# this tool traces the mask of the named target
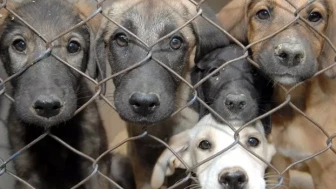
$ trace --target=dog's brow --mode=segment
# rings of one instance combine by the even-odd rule
[[[130,19],[125,19],[122,24],[124,27],[133,33],[136,34],[136,29],[137,29],[135,25],[134,26],[134,22]]]
[[[168,34],[177,28],[177,26],[173,24],[165,24],[163,29],[160,33],[160,37],[162,37]]]

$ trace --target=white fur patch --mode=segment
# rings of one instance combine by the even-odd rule
[[[171,148],[175,150],[189,166],[194,166],[206,159],[215,155],[228,147],[234,143],[234,131],[228,126],[218,122],[210,115],[207,115],[198,122],[193,128],[172,137],[170,141]],[[194,171],[197,174],[201,187],[205,189],[220,189],[223,187],[219,182],[219,177],[222,172],[226,170],[237,168],[246,172],[248,180],[244,189],[264,189],[266,185],[264,179],[264,175],[267,165],[248,151],[238,144],[213,159],[197,167]],[[268,164],[275,153],[275,147],[266,140],[262,123],[259,120],[258,122],[243,129],[239,134],[239,140],[244,146],[265,160]],[[168,150],[165,150],[158,160],[152,176],[152,187],[157,188],[162,182],[163,178],[158,178],[158,175],[162,175],[166,174],[166,176],[173,174],[175,168],[185,168],[181,162]],[[258,146],[252,148],[247,142],[250,137],[257,138],[260,142]],[[204,140],[211,142],[211,148],[206,150],[199,148],[199,143]],[[170,170],[168,175],[166,170]]]

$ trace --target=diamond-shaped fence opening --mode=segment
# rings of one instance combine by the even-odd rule
[[[116,110],[113,101],[106,91],[106,85],[118,76],[128,72],[141,66],[150,60],[155,62],[168,71],[190,89],[192,96],[187,102],[175,110],[171,117],[176,115],[197,101],[200,105],[205,107],[211,113],[228,125],[234,130],[234,141],[229,147],[223,147],[222,151],[199,163],[190,167],[184,161],[168,144],[168,140],[163,139],[149,133],[145,127],[142,134],[136,136],[132,136],[109,149],[95,158],[91,157],[72,146],[53,134],[51,130],[46,129],[44,133],[33,140],[27,145],[16,151],[8,158],[4,158],[0,157],[0,177],[5,175],[13,178],[28,188],[34,188],[29,181],[22,179],[12,170],[7,165],[38,143],[42,143],[46,139],[54,140],[69,150],[74,154],[88,161],[92,166],[88,167],[92,172],[71,188],[80,188],[89,180],[93,177],[98,176],[119,188],[121,188],[110,176],[102,173],[99,168],[102,159],[111,153],[121,146],[129,142],[136,142],[145,138],[150,138],[160,143],[169,149],[182,163],[187,168],[186,173],[184,178],[171,187],[171,189],[191,180],[197,183],[193,173],[196,168],[217,157],[237,145],[240,145],[261,161],[265,163],[275,172],[272,176],[277,179],[277,182],[268,182],[269,188],[278,188],[283,186],[284,182],[287,178],[284,175],[291,169],[302,163],[307,162],[326,153],[334,153],[336,152],[332,145],[333,138],[336,136],[336,133],[330,133],[321,125],[308,116],[308,114],[292,101],[292,92],[301,87],[305,87],[305,84],[320,76],[336,65],[335,63],[325,68],[321,69],[309,79],[301,82],[293,87],[289,88],[276,83],[275,85],[283,91],[285,98],[283,102],[279,103],[269,111],[250,121],[237,130],[232,126],[212,108],[198,96],[196,89],[210,78],[228,65],[233,64],[242,59],[246,59],[253,65],[259,68],[258,63],[250,56],[249,51],[254,46],[271,39],[288,28],[298,23],[304,24],[314,32],[326,41],[326,45],[330,45],[332,49],[336,52],[336,48],[328,38],[327,35],[320,32],[303,17],[300,13],[317,0],[308,1],[303,7],[294,7],[296,11],[293,13],[294,19],[270,35],[266,36],[259,40],[250,42],[248,45],[244,45],[221,27],[203,14],[201,5],[207,1],[198,1],[190,0],[195,7],[195,14],[190,17],[185,23],[153,43],[149,44],[116,21],[111,18],[104,12],[105,8],[103,5],[106,1],[97,1],[95,10],[84,19],[53,38],[49,40],[41,33],[31,25],[25,21],[25,15],[18,15],[13,8],[9,5],[10,1],[4,0],[0,6],[2,10],[12,15],[12,19],[17,19],[23,23],[45,43],[45,49],[42,53],[37,55],[27,64],[14,74],[11,75],[6,78],[0,78],[0,96],[7,99],[12,102],[15,102],[14,98],[8,90],[6,86],[12,80],[14,80],[36,64],[49,57],[53,57],[67,66],[73,71],[80,75],[94,87],[95,91],[91,97],[82,106],[77,108],[75,115],[81,112],[91,104],[98,100]],[[135,38],[139,43],[147,52],[147,56],[126,69],[106,77],[95,80],[79,69],[70,64],[53,52],[55,47],[53,43],[70,32],[84,25],[92,19],[99,16],[107,21],[122,29],[129,35]],[[244,55],[233,60],[225,62],[213,72],[194,85],[170,68],[170,66],[153,55],[154,53],[153,47],[166,39],[168,39],[180,30],[189,26],[198,16],[204,19],[230,38],[233,42],[238,44],[245,51]],[[239,133],[250,125],[261,119],[275,114],[285,106],[289,106],[296,115],[305,117],[309,124],[307,127],[315,127],[326,136],[325,147],[307,156],[292,163],[285,170],[279,170],[271,164],[255,153],[247,148],[240,142]],[[9,126],[3,119],[0,123]],[[113,122],[108,125],[113,128]],[[99,65],[104,64],[97,60]],[[284,0],[290,3],[292,1]],[[99,70],[102,71],[100,66]]]

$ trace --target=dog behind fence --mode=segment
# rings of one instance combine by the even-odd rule
[[[12,94],[7,87],[2,88],[4,84],[15,83],[18,79],[36,68],[45,61],[52,58],[58,61],[61,65],[66,67],[74,76],[79,76],[89,83],[94,86],[94,92],[88,95],[87,90],[82,91],[83,98],[87,98],[85,102],[80,104],[81,106],[75,108],[73,115],[81,115],[93,106],[95,100],[100,100],[112,108],[116,109],[114,104],[109,99],[104,90],[104,85],[111,80],[118,86],[122,77],[128,73],[131,73],[147,64],[148,62],[152,61],[153,66],[164,71],[162,75],[152,72],[146,74],[150,76],[155,76],[151,85],[161,82],[158,78],[164,75],[172,75],[174,82],[181,82],[191,93],[191,98],[187,98],[188,94],[182,97],[189,99],[184,103],[179,105],[177,109],[172,108],[169,113],[160,116],[154,117],[150,123],[146,120],[138,125],[127,126],[130,130],[137,126],[136,132],[124,141],[119,141],[119,143],[109,149],[102,147],[98,153],[92,157],[90,153],[69,143],[56,135],[52,133],[50,129],[43,130],[40,134],[33,136],[29,143],[27,143],[15,149],[8,158],[4,158],[0,157],[0,178],[5,175],[14,178],[24,188],[42,188],[37,186],[32,185],[34,179],[34,175],[29,176],[33,176],[32,180],[28,180],[25,175],[20,175],[20,169],[15,172],[7,167],[11,162],[16,161],[21,158],[25,158],[27,152],[33,149],[37,146],[42,145],[44,141],[49,140],[71,151],[73,156],[86,161],[85,169],[87,174],[79,179],[75,179],[77,183],[72,183],[68,188],[94,188],[98,185],[89,185],[91,181],[97,177],[101,178],[101,182],[107,183],[118,188],[122,188],[115,181],[108,172],[103,170],[103,161],[111,152],[113,153],[118,147],[131,144],[144,144],[147,140],[152,141],[156,141],[159,145],[154,146],[154,150],[158,146],[162,149],[157,151],[157,156],[165,147],[172,151],[179,161],[184,162],[184,160],[167,145],[168,139],[165,132],[162,136],[155,136],[155,126],[151,125],[155,122],[162,121],[161,118],[173,118],[177,116],[188,116],[193,115],[194,120],[197,116],[189,112],[185,113],[192,104],[196,101],[207,109],[211,114],[217,114],[212,108],[197,95],[196,90],[206,81],[211,77],[211,74],[193,85],[190,83],[185,75],[181,74],[179,69],[172,69],[168,63],[170,59],[162,60],[154,56],[158,50],[155,45],[168,41],[171,48],[179,49],[183,40],[184,35],[193,36],[192,32],[179,36],[175,36],[175,34],[190,28],[192,23],[198,19],[202,19],[203,23],[210,27],[216,28],[215,34],[226,36],[230,39],[231,43],[235,43],[243,49],[244,54],[236,59],[223,63],[217,70],[225,69],[228,64],[234,64],[241,59],[247,59],[253,65],[261,68],[261,70],[271,76],[275,83],[276,89],[275,93],[280,95],[275,97],[281,97],[277,104],[272,109],[249,121],[235,131],[236,138],[243,129],[248,129],[248,125],[256,123],[260,119],[270,116],[273,118],[273,134],[279,132],[278,128],[279,123],[286,119],[298,118],[298,121],[293,123],[282,123],[286,126],[292,124],[289,128],[296,128],[295,125],[304,126],[310,126],[305,128],[299,128],[300,134],[305,133],[302,131],[307,131],[312,128],[314,132],[306,134],[312,138],[302,141],[295,141],[299,145],[307,145],[314,149],[303,156],[296,157],[292,162],[285,161],[284,167],[273,166],[277,163],[284,161],[276,155],[271,164],[261,158],[260,159],[265,162],[274,173],[270,182],[272,188],[282,187],[284,184],[288,185],[288,174],[290,169],[301,166],[301,170],[305,171],[309,170],[312,175],[314,182],[316,188],[321,188],[332,189],[334,179],[332,176],[334,172],[332,171],[333,165],[332,157],[335,157],[335,150],[332,145],[333,139],[336,135],[335,131],[332,126],[326,127],[324,123],[332,123],[332,117],[324,116],[332,113],[335,106],[329,99],[333,99],[333,80],[324,76],[332,77],[334,72],[334,60],[336,49],[334,45],[334,38],[332,29],[336,24],[333,22],[335,15],[333,14],[336,10],[334,1],[330,0],[295,1],[291,0],[281,0],[273,1],[276,3],[268,6],[273,6],[281,3],[290,10],[288,23],[279,24],[275,29],[270,26],[266,27],[256,27],[254,19],[252,24],[244,18],[258,19],[263,24],[272,24],[269,19],[276,17],[275,13],[271,12],[273,9],[268,10],[267,6],[255,7],[255,5],[260,6],[261,3],[256,3],[256,1],[242,0],[237,4],[238,1],[232,1],[218,14],[218,18],[222,20],[223,27],[207,14],[206,9],[200,5],[207,2],[194,0],[182,1],[189,5],[182,8],[177,6],[179,10],[184,8],[192,10],[192,14],[182,14],[183,19],[178,19],[179,23],[178,27],[168,28],[172,32],[167,32],[159,38],[157,38],[149,44],[147,44],[148,36],[152,37],[153,33],[144,33],[138,34],[133,30],[137,24],[141,25],[141,22],[135,23],[128,22],[126,26],[118,20],[113,11],[125,11],[122,13],[134,13],[134,9],[130,5],[120,4],[128,7],[118,7],[121,9],[112,9],[110,14],[104,11],[103,5],[104,1],[96,2],[97,8],[88,13],[84,17],[75,20],[72,24],[58,33],[49,32],[48,35],[53,34],[53,36],[46,38],[46,33],[40,33],[44,28],[38,28],[33,26],[38,23],[31,23],[38,20],[33,20],[25,15],[20,15],[15,6],[11,5],[11,0],[2,1],[0,5],[1,9],[1,24],[3,24],[7,14],[12,15],[6,20],[15,22],[19,22],[30,32],[35,35],[42,47],[38,53],[28,60],[27,64],[23,65],[19,65],[23,61],[18,60],[21,54],[16,55],[18,66],[13,67],[14,71],[9,73],[9,77],[0,78],[0,96],[5,99],[15,103],[18,94]],[[120,70],[114,71],[111,76],[102,78],[94,76],[99,73],[104,77],[105,64],[112,55],[103,56],[93,59],[97,62],[98,67],[89,68],[93,74],[88,75],[85,70],[75,65],[71,64],[72,59],[63,59],[57,55],[57,45],[54,44],[59,40],[80,29],[87,29],[87,24],[97,18],[100,20],[104,19],[105,25],[110,25],[98,32],[98,35],[112,35],[111,28],[117,28],[118,32],[112,34],[118,34],[115,42],[124,47],[129,43],[129,39],[131,39],[143,47],[142,52],[144,56],[132,62],[134,64],[123,67],[126,65],[119,65]],[[302,35],[310,35],[309,31],[324,44],[318,47],[314,42],[313,48],[321,49],[321,53],[316,53],[312,51],[306,52],[313,58],[319,55],[316,65],[312,66],[309,74],[299,76],[299,79],[294,81],[295,78],[285,79],[277,77],[271,73],[269,62],[265,62],[262,57],[267,55],[262,54],[258,57],[258,52],[267,49],[267,42],[277,39],[291,29],[291,27],[295,27],[301,25],[308,32]],[[302,53],[292,52],[291,50],[299,49],[303,46],[309,46],[309,38],[298,48],[290,46],[289,48],[287,43],[279,48],[275,48],[277,51],[267,54],[274,55],[281,58],[281,65],[286,64],[287,68],[295,62],[300,65],[303,61]],[[140,114],[148,114],[153,107],[158,107],[160,104],[155,101],[154,105],[148,102],[148,106],[139,108],[138,99],[144,98],[152,103],[152,99],[156,99],[155,95],[150,98],[140,96],[143,94],[136,94],[133,99],[133,109],[129,111],[137,111]],[[196,167],[201,166],[198,164],[191,167],[185,164],[186,170],[183,175],[183,179],[176,182],[176,186],[184,184],[193,179],[192,173]],[[105,48],[110,47],[112,44],[104,38],[105,41],[99,41],[99,36],[97,42],[102,42],[102,49],[91,49],[90,53],[97,51],[97,54],[106,53]],[[22,43],[22,38],[16,38],[15,48],[19,51],[25,48],[25,44]],[[207,44],[210,51],[217,47],[216,41],[218,40],[214,34],[205,36],[216,40],[213,43],[214,44]],[[292,134],[299,131],[292,132],[288,132],[283,137],[289,137],[298,138],[306,135]],[[287,143],[283,140],[277,141],[276,136],[269,142],[274,142],[276,147]],[[169,19],[173,16],[169,14],[178,14],[178,11],[169,11],[160,16]],[[196,61],[209,52],[196,52]],[[299,98],[295,95],[297,90],[308,89],[305,93],[299,93]],[[34,106],[43,116],[51,114],[41,112],[41,106]],[[202,161],[205,162],[210,161],[221,154],[217,154]],[[291,153],[282,148],[278,148],[278,152],[285,154]],[[307,97],[307,102],[302,102],[298,103],[297,99],[299,99],[303,97]],[[231,146],[239,145],[239,137],[234,140]],[[78,44],[72,43],[69,51],[75,50]],[[4,57],[2,58],[3,63],[15,60]],[[131,120],[121,113],[121,117],[129,121],[136,122],[136,119]],[[291,57],[292,62],[286,60],[293,54],[298,55],[296,59]],[[57,74],[59,70],[56,68],[51,71],[50,75]],[[124,104],[119,104],[115,101],[117,108],[117,112]],[[129,78],[133,80],[133,84],[142,79],[140,78]],[[182,125],[188,122],[188,119],[180,119]],[[254,14],[245,11],[258,9]],[[123,55],[125,56],[134,57],[137,53]],[[141,169],[139,172],[135,172],[136,176],[142,176]],[[325,24],[324,29],[315,23]],[[171,122],[164,126],[168,127],[176,123]],[[275,72],[285,70],[285,68],[275,69]],[[8,128],[12,126],[10,122],[5,122]],[[321,143],[319,148],[314,148],[316,143]],[[76,173],[66,172],[71,176],[76,176]],[[313,96],[314,93],[321,94],[320,97]],[[320,163],[320,166],[314,166],[316,161]],[[94,43],[97,41],[91,38],[90,43]],[[145,159],[155,163],[155,159]],[[307,64],[298,70],[306,69]],[[70,136],[71,139],[78,134],[76,133]],[[16,135],[17,138],[22,139],[22,135]],[[303,36],[298,36],[295,40],[299,40]],[[142,127],[139,125],[150,125],[149,127]],[[224,154],[229,148],[219,153]],[[261,28],[262,32],[254,31]],[[32,86],[39,87],[35,82]],[[29,78],[23,81],[29,83]],[[9,135],[8,137],[13,140],[14,137]],[[319,22],[320,17],[325,20]],[[160,21],[154,25],[161,25]],[[6,52],[2,48],[0,53]],[[109,127],[113,127],[113,123],[110,123]],[[0,33],[3,34],[3,25]],[[48,10],[35,10],[43,12]],[[152,18],[148,16],[147,22]],[[51,11],[50,14],[58,14]],[[65,21],[67,22],[72,19],[69,18]],[[293,113],[296,117],[290,117]],[[195,43],[200,42],[197,38]],[[157,3],[154,0],[150,3]],[[165,6],[171,5],[168,2]],[[79,5],[84,2],[79,1]],[[224,40],[224,45],[228,45]],[[119,61],[123,58],[119,56]],[[42,107],[46,104],[42,102]],[[138,110],[133,110],[134,106]],[[93,120],[91,116],[88,120]],[[197,25],[194,32],[198,29]],[[213,71],[212,75],[217,73]],[[317,118],[316,115],[322,115]],[[222,118],[218,118],[224,121],[226,121]],[[316,139],[317,133],[320,133]],[[47,150],[53,150],[46,147]],[[313,6],[314,10],[310,10]],[[35,4],[35,1],[30,2]],[[44,80],[51,78],[47,77]],[[14,110],[9,113],[14,113]],[[55,155],[62,155],[62,153],[58,154]],[[55,167],[59,166],[56,163]],[[307,10],[310,11],[308,15]],[[282,115],[278,116],[280,112]],[[97,132],[99,129],[95,128]],[[320,173],[321,170],[325,172]],[[288,84],[292,84],[290,87]],[[40,162],[34,162],[38,164]],[[167,103],[171,106],[172,104]],[[98,122],[93,121],[97,124]],[[316,22],[314,21],[318,18]],[[84,39],[89,39],[90,37]]]

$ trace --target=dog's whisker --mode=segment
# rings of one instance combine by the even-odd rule
[[[266,184],[266,188],[268,189],[272,189],[279,184],[277,183],[273,185]],[[288,187],[284,185],[279,185],[282,187],[286,189],[288,189]]]
[[[279,176],[273,176],[267,175],[269,176],[264,176],[265,179],[274,178],[279,178]],[[285,179],[289,180],[289,178],[285,177],[282,178]]]
[[[198,184],[192,184],[184,188],[187,189],[191,189],[193,187],[202,187]]]
[[[188,189],[201,189],[203,187],[199,185],[197,186],[191,187]]]

